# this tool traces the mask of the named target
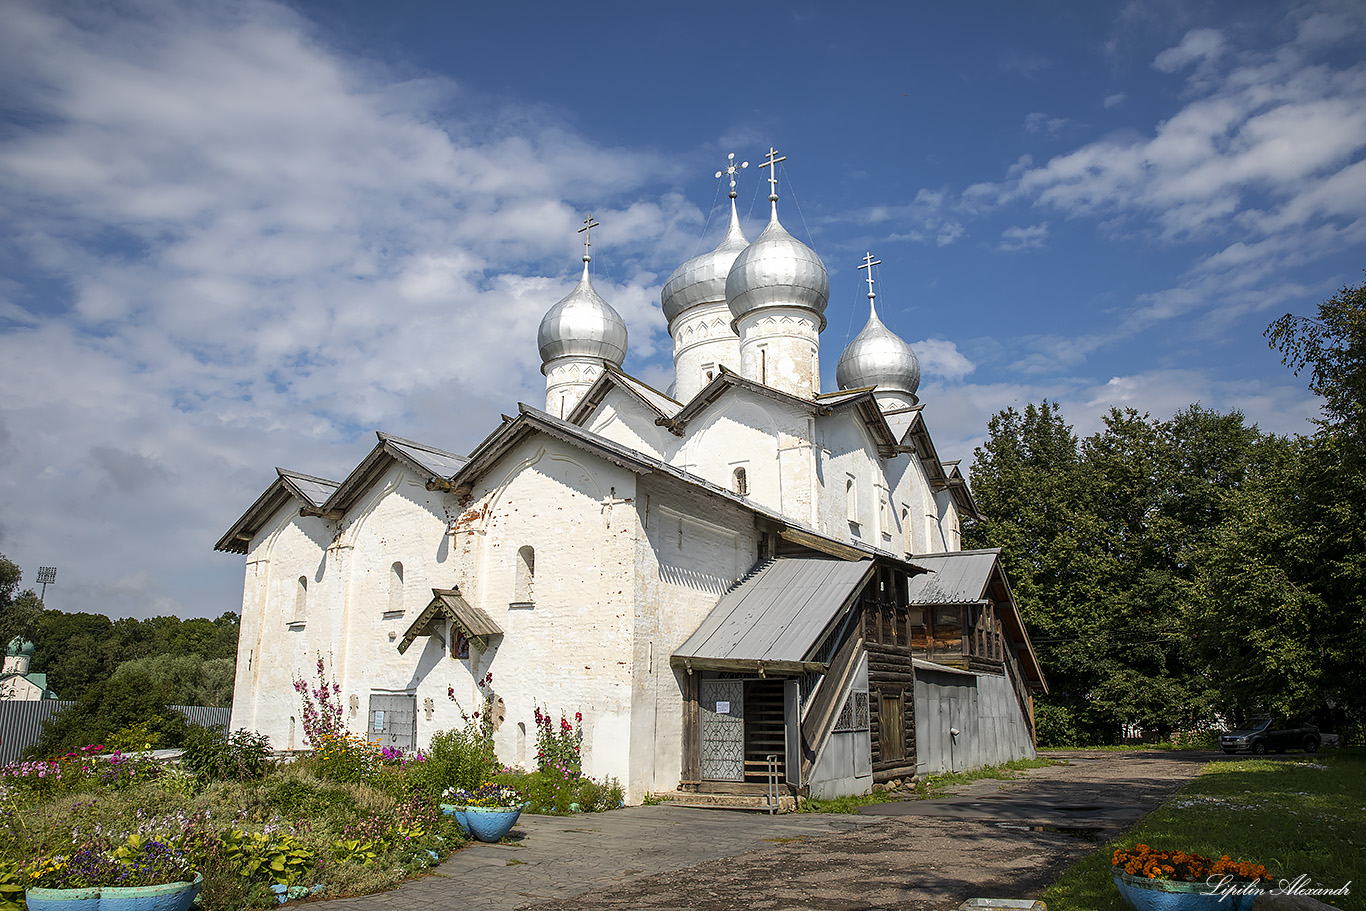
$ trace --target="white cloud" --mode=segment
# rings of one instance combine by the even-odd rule
[[[1104,98],[1102,104],[1106,110],[1116,108],[1124,104],[1127,99],[1127,93],[1120,92],[1108,95]]]
[[[1048,223],[1044,222],[1036,225],[1021,227],[1012,227],[1005,229],[1002,233],[1002,240],[998,246],[999,250],[1010,252],[1043,247],[1048,235]]]
[[[1153,67],[1165,73],[1173,73],[1194,63],[1201,63],[1217,59],[1224,51],[1223,35],[1215,29],[1198,29],[1188,32],[1178,46],[1165,50],[1156,56]]]
[[[958,380],[975,370],[975,365],[961,353],[953,342],[938,337],[915,342],[911,345],[922,368],[922,376],[932,376],[945,380]]]
[[[671,164],[642,154],[596,146],[539,111],[502,109],[445,80],[402,77],[331,53],[298,15],[273,3],[148,2],[114,11],[93,5],[9,3],[0,40],[0,74],[10,107],[26,112],[31,128],[9,131],[0,142],[0,220],[25,229],[7,236],[36,277],[66,283],[70,295],[41,312],[23,304],[15,281],[0,285],[0,422],[13,442],[0,450],[0,551],[27,566],[56,553],[83,556],[49,600],[70,610],[91,603],[110,613],[218,614],[235,603],[195,603],[193,592],[240,590],[240,562],[209,554],[213,542],[269,481],[271,462],[333,478],[344,476],[372,444],[376,426],[461,451],[477,442],[513,400],[544,401],[534,334],[541,315],[578,279],[577,226],[589,205],[603,227],[593,238],[595,286],[629,322],[632,360],[657,355],[665,327],[656,300],[671,254],[697,235],[702,214],[680,197],[623,199],[634,175],[669,173]]]
[[[1041,112],[1032,112],[1026,116],[1024,124],[1027,132],[1035,134],[1045,134],[1051,138],[1055,138],[1066,128],[1070,125],[1071,121],[1065,118],[1053,117]]]

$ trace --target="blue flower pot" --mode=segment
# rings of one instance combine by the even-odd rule
[[[105,887],[100,890],[99,911],[188,911],[203,885],[203,876],[197,872],[193,881],[141,887]]]
[[[485,842],[497,842],[509,832],[520,816],[521,808],[504,808],[464,807],[464,814],[469,831],[477,840]]]
[[[1256,895],[1226,895],[1210,891],[1210,887],[1204,883],[1196,883],[1154,879],[1133,876],[1124,872],[1121,868],[1112,868],[1113,879],[1122,898],[1135,911],[1251,911]]]
[[[27,907],[33,911],[99,911],[100,887],[75,889],[29,888],[25,893]]]
[[[442,804],[440,806],[443,814],[453,816],[461,829],[467,836],[471,833],[465,813],[466,807],[458,805]]]

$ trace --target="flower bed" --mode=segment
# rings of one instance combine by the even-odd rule
[[[267,908],[284,899],[304,896],[337,897],[382,891],[428,868],[467,840],[457,821],[441,812],[443,790],[464,789],[461,799],[475,807],[523,809],[529,802],[546,812],[609,809],[621,804],[621,789],[614,781],[596,782],[579,774],[580,715],[548,726],[547,761],[531,774],[499,765],[492,745],[492,677],[480,681],[485,703],[458,729],[434,734],[427,752],[383,750],[342,726],[339,693],[319,661],[315,685],[297,681],[306,736],[315,749],[290,764],[274,765],[266,738],[247,732],[192,731],[179,763],[167,763],[94,745],[48,760],[21,762],[0,769],[0,911],[16,911],[23,888],[158,884],[203,875],[203,904],[212,909]]]

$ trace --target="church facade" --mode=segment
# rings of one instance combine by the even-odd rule
[[[976,509],[957,464],[938,458],[917,393],[921,370],[912,349],[880,323],[869,269],[870,320],[839,358],[836,391],[820,391],[819,342],[830,285],[823,262],[781,226],[774,181],[769,225],[752,243],[742,233],[732,190],[730,227],[718,248],[682,264],[664,286],[661,302],[674,343],[675,383],[667,395],[624,373],[626,323],[592,286],[586,243],[582,279],[543,319],[537,336],[547,385],[544,408],[521,405],[466,456],[380,433],[374,450],[341,482],[278,469],[276,479],[218,542],[217,549],[246,556],[246,570],[232,727],[262,731],[280,749],[305,748],[293,678],[309,678],[320,657],[339,683],[347,726],[389,746],[420,747],[492,693],[498,754],[508,765],[535,766],[535,713],[583,717],[585,773],[619,778],[633,803],[652,792],[762,789],[771,781],[818,796],[866,792],[876,781],[1033,755],[1032,696],[1044,682],[995,551],[961,552],[959,522]]]

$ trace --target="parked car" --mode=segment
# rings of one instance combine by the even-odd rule
[[[1247,726],[1222,734],[1219,739],[1221,749],[1228,754],[1245,751],[1255,754],[1264,754],[1270,750],[1282,754],[1288,749],[1302,749],[1308,753],[1316,753],[1322,741],[1318,727],[1297,720],[1283,721],[1267,716],[1254,716]]]

